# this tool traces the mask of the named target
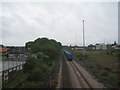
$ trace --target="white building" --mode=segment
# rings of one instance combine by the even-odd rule
[[[106,50],[107,49],[107,45],[103,43],[99,43],[95,45],[96,50]]]
[[[72,46],[71,49],[74,50],[82,50],[85,49],[81,46]]]

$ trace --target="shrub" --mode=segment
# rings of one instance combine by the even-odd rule
[[[92,64],[88,64],[88,63],[84,65],[89,68],[94,68],[94,65]]]
[[[32,57],[33,56],[28,56],[26,59],[26,63],[24,65],[24,71],[27,72],[31,72],[34,68],[36,64],[36,58]]]
[[[97,73],[96,74],[100,72],[99,70],[94,70],[93,73]]]
[[[107,70],[104,70],[100,72],[100,75],[103,76],[108,76],[109,74]]]
[[[101,69],[102,68],[101,65],[97,64],[95,64],[96,68],[97,69]]]
[[[83,55],[85,54],[79,54],[78,56],[79,60],[83,61],[81,60],[87,60],[88,59],[88,55],[87,54]]]
[[[24,86],[24,88],[31,88],[36,87],[36,83],[34,82],[28,82],[27,85]]]
[[[112,68],[108,67],[104,67],[104,70],[111,71],[112,71]]]
[[[32,81],[42,81],[43,79],[44,74],[42,69],[40,68],[35,68],[32,72],[30,76],[30,77]]]
[[[112,86],[117,87],[118,85],[118,81],[116,76],[112,74],[108,76],[110,77],[107,78],[107,80]]]

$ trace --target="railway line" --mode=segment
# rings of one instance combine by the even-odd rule
[[[63,54],[62,67],[62,78],[61,87],[64,88],[90,88],[88,89],[92,90],[92,87],[87,80],[82,74],[78,68],[74,63],[73,61],[68,61],[64,55]]]
[[[88,89],[93,90],[92,87],[87,80],[83,75],[76,65],[75,65],[73,61],[71,61],[69,62],[75,74],[79,81],[81,88],[90,88]]]
[[[61,72],[60,77],[62,77],[58,80],[60,80],[60,83],[58,88],[72,88],[70,89],[77,88],[85,89],[94,90],[96,88],[105,88],[104,85],[96,81],[92,75],[91,76],[89,72],[88,72],[77,63],[73,60],[68,60],[64,54],[62,55],[63,59],[62,57]]]
[[[63,56],[62,66],[63,70],[62,68],[62,81],[61,85],[62,83],[62,88],[71,88],[71,84],[69,74],[68,68],[64,59],[66,58],[64,57]]]

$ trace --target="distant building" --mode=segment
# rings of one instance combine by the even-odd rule
[[[0,56],[7,56],[8,52],[8,49],[10,48],[0,48]]]
[[[106,44],[107,50],[111,50],[112,48],[111,44],[107,44],[107,46]]]
[[[101,49],[101,45],[97,44],[95,46],[96,50],[100,50]]]
[[[71,46],[71,50],[83,50],[83,47],[81,46]]]
[[[120,45],[112,45],[112,47],[111,45],[112,49],[119,50],[120,49]]]
[[[106,50],[107,49],[107,45],[103,43],[99,43],[95,45],[96,50]]]
[[[27,52],[26,48],[22,47],[13,47],[15,48],[10,48],[8,51],[8,58],[11,59],[18,59],[25,58],[27,56]]]
[[[95,46],[91,44],[89,46],[88,44],[87,50],[95,50]]]
[[[120,44],[119,46],[118,44],[116,49],[120,50]]]

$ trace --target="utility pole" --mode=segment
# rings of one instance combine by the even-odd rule
[[[84,19],[83,22],[83,47],[84,51],[83,52],[85,56],[85,37],[84,26]]]
[[[104,38],[104,45],[105,43],[105,36]]]
[[[76,47],[77,45],[77,32],[76,34]]]

